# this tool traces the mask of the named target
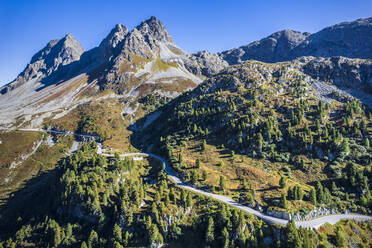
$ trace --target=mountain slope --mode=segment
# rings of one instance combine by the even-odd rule
[[[326,28],[314,34],[297,32],[298,31],[286,30],[275,33],[259,41],[256,41],[248,45],[226,51],[220,53],[221,57],[226,60],[229,64],[233,64],[252,59],[270,63],[275,62],[291,60],[298,57],[305,56],[325,57],[342,56],[352,58],[372,59],[372,18],[360,19],[350,22],[345,22],[332,26]]]
[[[115,26],[99,46],[83,53],[83,48],[70,34],[60,40],[52,41],[32,58],[30,65],[18,76],[16,80],[0,89],[0,114],[1,120],[0,125],[7,126],[24,124],[34,126],[40,125],[45,118],[60,117],[78,105],[95,99],[101,91],[114,92],[120,95],[115,97],[125,98],[129,102],[135,102],[139,99],[151,93],[158,94],[168,97],[174,97],[186,90],[193,88],[202,81],[204,77],[216,72],[228,65],[217,55],[213,55],[205,52],[194,55],[185,52],[177,46],[163,24],[156,17],[152,17],[130,31],[121,24]]]
[[[291,30],[284,30],[275,33],[265,38],[258,41],[253,42],[248,45],[222,52],[221,55],[229,64],[236,64],[248,60],[257,60],[267,62],[274,62],[287,60],[289,57],[289,52],[297,46],[307,38],[311,34],[307,33],[303,33]]]
[[[1,94],[4,94],[8,91],[14,89],[32,79],[39,80],[48,76],[60,68],[60,67],[71,63],[71,62],[79,60],[80,56],[83,54],[84,50],[78,41],[70,34],[69,34],[61,39],[53,40],[48,43],[45,47],[33,56],[30,62],[26,67],[24,71],[12,82],[6,86],[1,88]]]
[[[285,216],[283,212],[299,213],[299,217],[306,215],[306,211],[321,206],[336,209],[352,209],[370,214],[370,203],[372,199],[370,192],[371,185],[370,178],[372,158],[370,144],[372,111],[346,92],[336,87],[329,81],[321,81],[318,76],[312,77],[305,73],[311,63],[325,66],[330,62],[306,57],[290,62],[270,64],[254,61],[249,61],[226,69],[206,80],[195,89],[182,95],[158,110],[160,116],[149,125],[143,125],[143,120],[137,122],[135,127],[145,126],[133,136],[133,141],[139,149],[148,149],[167,157],[185,181],[210,190],[217,189],[230,195],[243,202],[266,207],[266,211],[282,211],[276,214]],[[354,200],[345,200],[345,191]],[[202,174],[204,181],[195,180]],[[316,189],[317,194],[313,197],[311,192]],[[293,190],[302,192],[299,197]],[[329,87],[332,91],[323,91]],[[282,180],[289,181],[285,185]],[[285,203],[281,200],[286,197]]]

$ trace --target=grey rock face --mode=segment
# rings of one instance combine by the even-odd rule
[[[244,61],[253,59],[254,60],[258,60],[266,62],[273,62],[285,60],[289,58],[289,52],[308,37],[310,33],[302,33],[297,31],[289,30],[284,30],[273,34],[259,41],[256,41],[246,46],[243,46],[236,49],[232,49],[221,53],[222,58],[226,60],[230,64],[235,64]]]
[[[141,23],[137,28],[138,31],[144,36],[151,45],[151,41],[155,40],[172,44],[174,44],[174,42],[172,38],[168,32],[165,27],[156,17],[152,16],[151,18]]]
[[[121,24],[117,24],[111,31],[107,37],[100,43],[99,48],[105,53],[103,54],[113,54],[115,49],[117,49],[124,38],[128,33],[128,29],[124,26]],[[105,56],[108,57],[107,55]]]
[[[345,22],[332,26],[326,28],[316,33],[311,35],[291,52],[291,58],[302,56],[329,57],[336,56],[342,56],[352,58],[357,58],[372,59],[372,18],[365,19],[361,19],[351,22]]]
[[[110,66],[105,74],[100,78],[101,87],[111,89],[121,93],[130,91],[128,84],[132,85],[141,82],[147,81],[150,77],[145,77],[138,78],[134,75],[138,70],[143,69],[144,64],[152,62],[163,64],[163,66],[171,65],[179,71],[179,73],[174,72],[170,73],[168,77],[165,73],[162,77],[169,81],[168,78],[182,78],[181,74],[185,72],[191,74],[198,76],[208,76],[229,65],[217,55],[207,52],[200,52],[196,54],[188,54],[177,46],[163,24],[156,17],[151,17],[150,19],[143,22],[127,34],[123,39],[120,46],[120,51],[117,56],[112,58],[110,62]],[[148,76],[155,72],[148,68],[146,72]],[[196,80],[190,79],[196,83],[202,81],[196,77]],[[157,76],[157,82],[161,81]],[[186,78],[191,78],[186,75]]]
[[[64,38],[50,41],[45,47],[33,56],[30,62],[22,73],[20,73],[16,79],[12,82],[1,89],[1,93],[4,93],[19,86],[28,81],[35,78],[43,78],[58,70],[62,66],[69,64],[80,59],[80,57],[84,51],[84,48],[80,44],[71,34],[67,34]]]
[[[301,63],[303,72],[309,75],[313,78],[318,79],[322,81],[331,82],[338,87],[358,89],[366,91],[368,93],[372,93],[372,60],[357,59],[353,59],[342,57],[322,58],[308,57],[304,57],[295,61]]]
[[[352,58],[357,58],[372,59],[372,17],[365,19],[360,19],[350,22],[345,22],[332,26],[326,28],[314,34],[304,33],[290,30],[286,30],[275,33],[259,41],[256,41],[248,45],[222,52],[221,55],[229,64],[235,64],[252,59],[270,63],[291,60],[303,56],[329,57],[338,56],[342,56]]]
[[[207,51],[200,51],[199,53],[193,54],[188,57],[189,59],[185,61],[185,65],[188,70],[197,75],[204,75],[208,77],[214,74],[227,67],[228,63],[217,54],[214,54]]]

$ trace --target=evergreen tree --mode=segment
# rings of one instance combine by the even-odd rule
[[[225,185],[226,187],[225,182],[225,177],[224,176],[220,176],[219,183],[220,190],[224,191],[225,189]]]
[[[196,168],[200,168],[201,164],[201,162],[199,158],[197,158],[196,161]]]
[[[203,181],[206,181],[207,177],[207,173],[204,169],[202,172],[202,177]]]
[[[257,145],[260,152],[262,151],[263,145],[263,138],[261,133],[258,133]]]
[[[364,140],[364,145],[368,150],[370,147],[370,142],[368,137],[365,137]]]
[[[317,205],[316,192],[314,188],[311,188],[310,193],[310,197],[309,197],[311,202],[312,202],[313,205]]]
[[[302,248],[302,240],[300,239],[298,231],[295,225],[295,224],[294,220],[290,220],[287,225],[287,247],[296,248]]]
[[[317,202],[322,203],[323,203],[325,199],[324,194],[324,192],[322,184],[318,181],[316,187],[316,196]]]
[[[208,222],[208,224],[205,236],[205,241],[207,245],[211,245],[211,244],[214,240],[214,221],[212,217],[209,217]]]
[[[337,226],[336,229],[336,241],[337,247],[343,248],[346,247],[346,240],[344,232],[341,226]]]
[[[287,184],[287,178],[283,176],[281,176],[279,183],[279,184],[281,188],[285,188]]]
[[[115,223],[113,229],[113,236],[114,238],[117,242],[121,242],[122,240],[122,230],[120,226]]]
[[[229,246],[229,232],[228,232],[226,227],[224,227],[222,231],[222,247],[224,248],[228,248]]]
[[[287,207],[287,199],[285,194],[282,194],[281,203],[282,203],[282,207],[286,209]]]

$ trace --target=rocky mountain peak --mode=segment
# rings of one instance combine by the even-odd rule
[[[154,39],[163,42],[174,44],[174,42],[172,38],[161,21],[155,17],[153,15],[151,18],[145,21],[144,21],[138,26],[136,28],[145,38],[150,39]]]
[[[310,34],[292,30],[283,30],[278,32],[274,33],[269,36],[258,41],[253,42],[245,46],[240,47],[236,49],[232,49],[221,53],[221,56],[230,64],[234,64],[239,63],[242,61],[253,59],[254,60],[260,60],[266,62],[274,62],[288,58],[288,52],[297,46],[307,38]]]
[[[52,40],[42,49],[32,57],[30,64],[40,60],[44,60],[47,62],[51,62],[54,66],[58,66],[60,64],[67,64],[75,60],[78,60],[84,51],[84,49],[78,41],[74,37],[72,34],[68,34],[60,39]],[[57,59],[56,63],[53,62],[54,59]]]
[[[128,33],[128,28],[121,24],[117,24],[110,32],[106,38],[101,42],[100,47],[102,47],[106,49],[114,48],[118,47],[117,46],[124,38]]]
[[[303,56],[329,57],[336,56],[342,56],[352,58],[361,58],[368,59],[372,58],[372,18],[368,18],[364,19],[360,19],[350,22],[344,22],[325,28],[318,32],[311,35],[303,42],[298,45],[293,51],[291,58]]]
[[[281,40],[286,42],[292,46],[293,47],[297,45],[307,38],[307,37],[311,34],[307,32],[303,33],[298,31],[286,29],[275,33],[269,36],[268,38],[273,38],[277,40]]]
[[[79,60],[84,51],[84,49],[81,45],[71,34],[67,34],[67,35],[60,39],[50,41],[46,46],[33,56],[30,63],[22,73],[18,76],[16,80],[21,80],[27,81],[37,76],[40,77],[44,77],[51,74],[52,72],[57,70],[61,65],[66,65],[74,61]]]
[[[236,64],[248,60],[256,60],[273,63],[271,62],[288,61],[303,56],[327,57],[342,56],[352,58],[357,58],[372,59],[372,48],[370,44],[372,44],[372,18],[366,18],[349,22],[345,22],[324,28],[320,31],[313,34],[300,32],[291,30],[282,30],[258,41],[255,41],[245,46],[225,51],[219,54],[230,64]]]

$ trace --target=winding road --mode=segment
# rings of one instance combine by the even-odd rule
[[[165,159],[157,155],[149,153],[126,153],[121,155],[121,157],[140,156],[151,157],[159,160],[165,164],[165,170],[170,180],[180,187],[190,191],[204,195],[225,203],[233,207],[240,209],[245,212],[252,214],[256,216],[269,224],[273,224],[286,225],[288,220],[277,218],[258,211],[247,206],[241,204],[237,202],[229,197],[215,194],[202,190],[196,188],[186,184],[179,179],[176,174],[169,166]],[[317,229],[321,226],[326,223],[334,224],[341,220],[350,219],[357,221],[372,221],[372,216],[368,216],[350,213],[346,214],[337,214],[324,216],[316,218],[311,220],[303,221],[295,221],[296,227],[311,228],[315,228]],[[89,138],[98,138],[97,136],[88,134],[80,134],[68,131],[58,130],[32,129],[16,129],[22,131],[30,131],[47,132],[61,134],[71,135]],[[113,156],[110,154],[102,154],[102,147],[101,143],[98,143],[97,153],[106,156]]]
[[[174,172],[169,166],[165,159],[157,155],[149,153],[127,153],[125,154],[121,154],[121,157],[136,156],[147,156],[152,157],[159,160],[165,164],[165,170],[171,180],[180,187],[185,189],[191,191],[210,197],[242,210],[243,211],[254,215],[263,220],[269,224],[274,224],[287,225],[288,220],[278,218],[270,216],[249,207],[241,204],[237,202],[229,197],[215,194],[195,188],[186,184],[179,179]],[[348,213],[350,214],[340,214],[330,215],[324,216],[310,220],[304,221],[294,221],[297,227],[309,228],[313,228],[317,229],[321,226],[326,223],[334,224],[341,220],[348,219],[352,219],[356,221],[372,221],[372,216],[368,216],[356,214]]]

